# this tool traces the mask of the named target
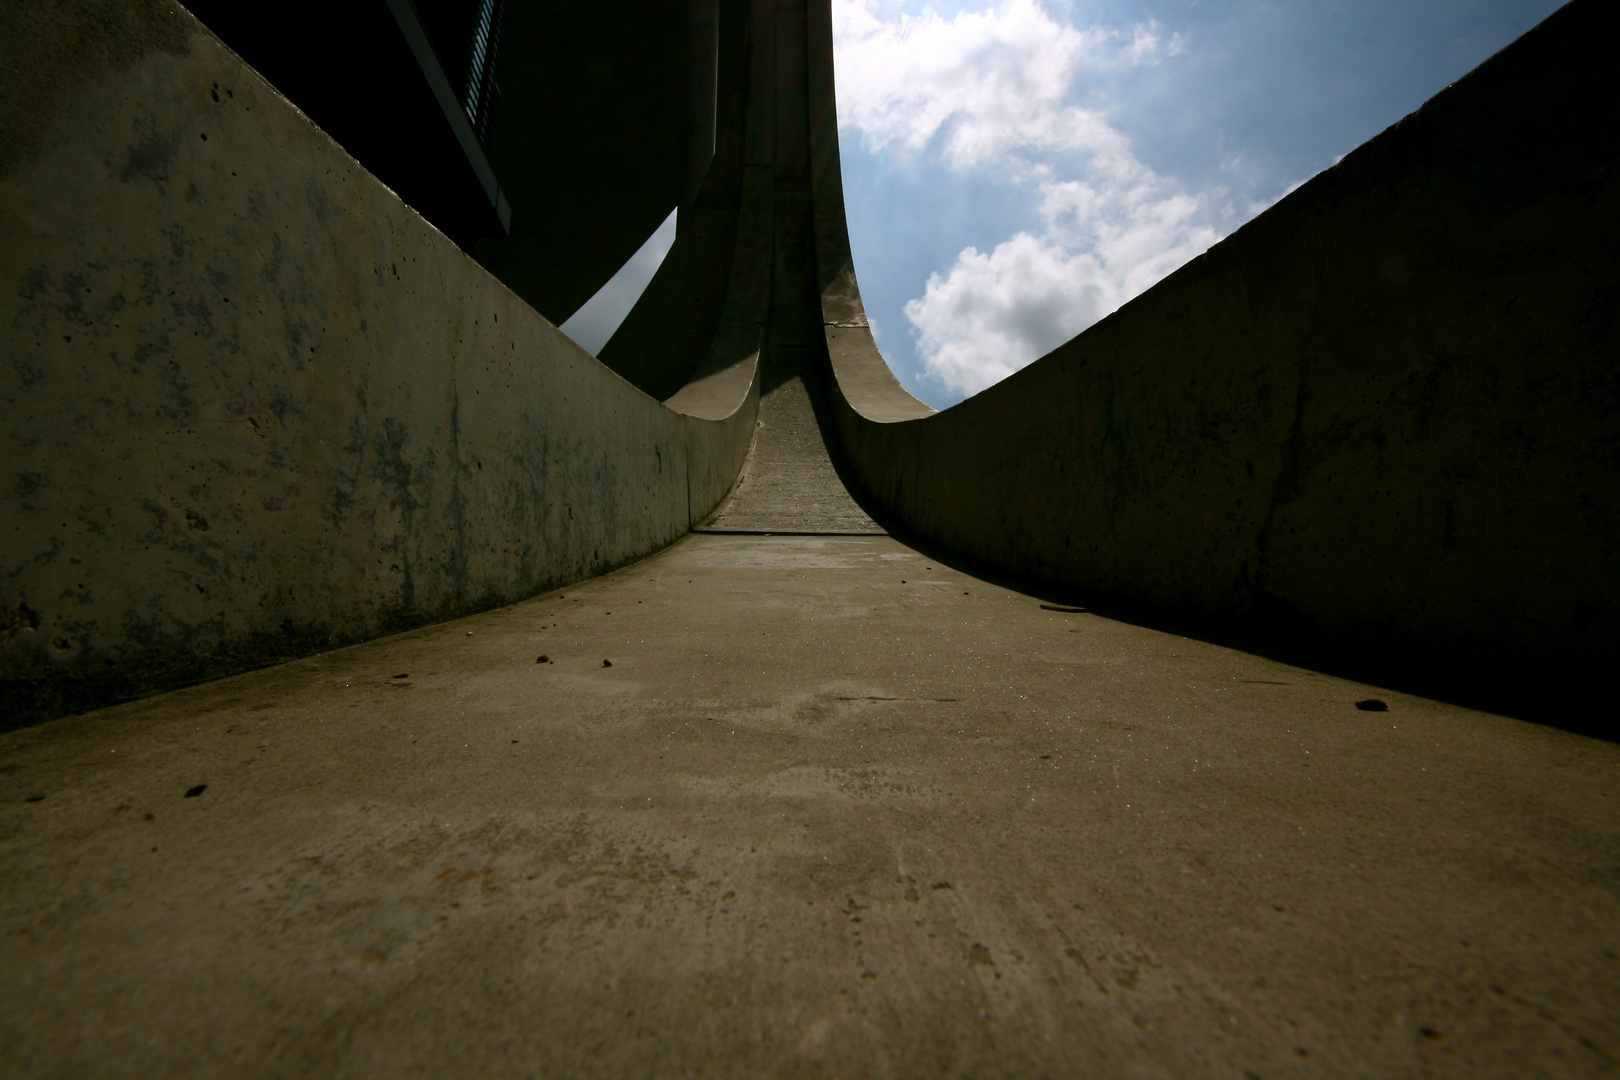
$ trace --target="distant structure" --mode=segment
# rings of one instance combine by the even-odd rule
[[[1377,661],[1570,687],[1588,685],[1620,655],[1620,121],[1604,52],[1620,24],[1613,4],[1579,0],[1145,295],[1000,385],[938,415],[905,392],[883,363],[867,327],[847,243],[836,135],[830,12],[827,0],[375,0],[347,5],[18,0],[0,12],[7,90],[0,112],[0,295],[5,296],[0,567],[0,724],[9,727],[511,601],[639,559],[694,528],[838,533],[888,530],[991,571],[1211,625],[1243,625]],[[677,242],[633,312],[594,359],[556,330],[679,207]]]

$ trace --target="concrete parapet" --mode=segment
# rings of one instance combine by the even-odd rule
[[[0,726],[18,724],[512,600],[640,558],[682,535],[727,493],[746,454],[758,397],[757,357],[741,356],[691,415],[660,405],[590,357],[401,202],[176,4],[24,1],[0,15],[6,71],[31,73],[29,92],[8,94],[0,150],[0,307],[6,363],[0,370],[1,520]]]
[[[1620,243],[1620,121],[1603,51],[1619,27],[1613,4],[1580,0],[1120,311],[1000,384],[936,416],[908,396],[884,369],[861,312],[845,235],[830,96],[814,105],[818,252],[825,338],[836,382],[835,423],[847,467],[893,524],[934,545],[1060,587],[1226,620],[1252,617],[1299,634],[1417,656],[1587,666],[1620,656]],[[818,62],[830,91],[830,35],[822,28]]]

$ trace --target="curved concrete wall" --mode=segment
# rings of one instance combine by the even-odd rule
[[[1138,299],[1017,375],[934,416],[895,384],[865,329],[845,235],[830,87],[830,27],[818,21],[815,65],[826,71],[816,127],[818,253],[827,349],[838,388],[835,421],[848,467],[890,519],[945,548],[1048,583],[1211,616],[1265,616],[1299,630],[1380,648],[1473,658],[1512,657],[1520,664],[1610,662],[1620,648],[1620,174],[1620,100],[1612,93],[1605,50],[1619,28],[1615,6],[1581,0]]]
[[[396,198],[181,9],[169,3],[27,2],[0,16],[5,69],[38,75],[25,94],[12,95],[0,134],[0,307],[6,363],[0,370],[3,547],[0,551],[0,722],[6,726],[519,598],[636,559],[676,539],[712,509],[734,482],[752,434],[759,385],[754,357],[741,358],[688,416],[647,397],[581,350]]]
[[[600,360],[650,395],[665,400],[679,391],[701,366],[712,366],[714,348],[757,353],[768,310],[768,269],[771,235],[770,162],[748,164],[743,157],[752,101],[768,96],[769,87],[751,71],[753,21],[747,0],[725,0],[717,6],[718,33],[714,153],[695,195],[681,205],[674,244],[631,311],[597,354]]]
[[[603,286],[678,204],[684,211],[706,172],[715,142],[717,54],[721,13],[736,6],[735,0],[589,0],[507,0],[501,14],[499,96],[491,114],[487,141],[491,166],[512,201],[511,235],[481,239],[472,249],[481,262],[548,318],[563,322]]]

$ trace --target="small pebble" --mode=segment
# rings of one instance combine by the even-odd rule
[[[205,784],[200,784],[192,787],[186,791],[183,797],[188,798],[194,798],[202,795],[208,786]]]
[[[549,658],[547,654],[542,654],[537,657],[536,663],[543,664],[549,662]]]
[[[612,666],[611,660],[603,659],[603,668],[608,668]]]
[[[43,793],[31,793],[25,797],[25,801],[31,803],[41,801],[47,796]]]
[[[1388,707],[1382,700],[1374,698],[1361,700],[1356,702],[1355,706],[1358,710],[1378,712],[1387,711]]]
[[[408,673],[400,673],[392,677],[395,679],[405,679],[409,677]]]

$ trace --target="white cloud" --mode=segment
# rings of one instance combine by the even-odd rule
[[[1128,39],[1117,31],[1095,28],[1082,30],[1056,22],[1037,0],[1010,0],[982,12],[964,12],[949,21],[933,13],[879,20],[865,0],[835,0],[833,9],[840,126],[860,130],[870,150],[896,145],[918,152],[943,133],[943,153],[953,168],[966,169],[994,163],[999,155],[1029,151],[1118,153],[1124,141],[1100,113],[1064,102],[1080,69],[1149,63],[1169,48],[1155,23],[1135,28]]]
[[[1211,222],[1210,197],[1179,194],[1144,168],[1136,183],[1094,185],[1078,181],[1052,181],[1041,184],[1044,236],[1020,232],[986,255],[969,246],[945,274],[931,274],[923,296],[905,304],[927,374],[954,394],[975,394],[1055,348],[1152,285],[1221,238]]]
[[[1022,230],[987,254],[966,247],[947,271],[930,275],[924,294],[905,305],[926,374],[953,393],[973,394],[1017,370],[1137,295],[1218,240],[1224,191],[1190,194],[1141,163],[1104,111],[1072,102],[1076,77],[1090,71],[1153,63],[1186,52],[1186,41],[1152,23],[1121,31],[1097,27],[1082,29],[1060,23],[1036,0],[1007,0],[982,12],[964,12],[949,20],[931,13],[880,20],[867,0],[834,0],[840,127],[858,131],[869,151],[897,148],[914,155],[935,155],[952,172],[991,171],[1034,188],[1038,231]]]
[[[1006,377],[1073,335],[1116,305],[1115,290],[1094,256],[1088,253],[1073,254],[1027,233],[1019,233],[986,255],[969,246],[946,275],[931,274],[923,297],[908,302],[903,310],[916,329],[919,346],[929,373],[954,393],[973,394]]]

